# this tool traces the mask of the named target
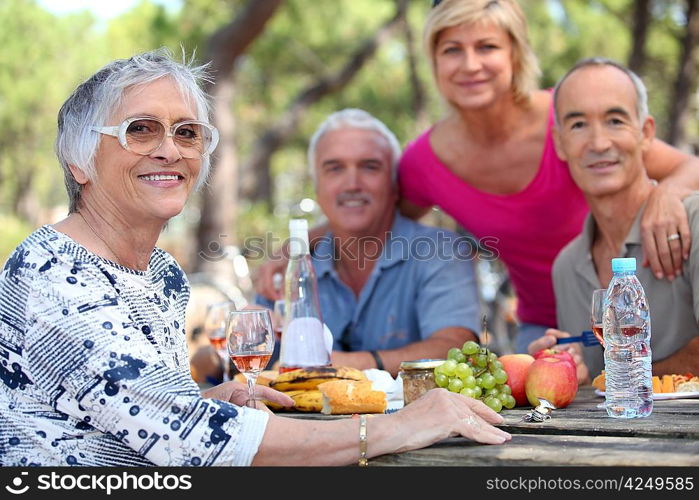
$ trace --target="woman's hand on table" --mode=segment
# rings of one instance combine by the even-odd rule
[[[578,343],[574,343],[561,345],[557,345],[560,338],[566,338],[572,336],[567,332],[551,328],[546,330],[545,335],[535,340],[529,344],[528,349],[529,354],[533,355],[541,350],[555,348],[556,350],[569,352],[572,356],[576,365],[577,378],[580,385],[585,385],[591,382],[589,371],[582,354],[582,346]]]
[[[489,408],[481,401],[442,389],[433,389],[394,414],[395,418],[401,420],[400,425],[405,426],[399,433],[403,442],[400,451],[421,448],[445,438],[459,435],[477,442],[487,444],[502,444],[511,439],[510,434],[493,426],[499,424],[504,422],[503,417]]]
[[[245,406],[248,399],[248,390],[247,385],[233,381],[229,381],[203,391],[202,396],[205,398],[211,398],[232,403],[239,406]],[[263,385],[257,385],[255,388],[256,402],[256,408],[271,412],[260,400],[265,400],[287,407],[294,406],[294,401],[287,395]]]

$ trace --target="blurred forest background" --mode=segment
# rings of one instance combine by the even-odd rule
[[[196,57],[199,62],[211,61],[217,84],[209,89],[215,100],[214,121],[222,133],[210,186],[194,197],[184,213],[169,224],[159,244],[173,253],[189,272],[212,270],[223,261],[231,263],[247,237],[286,236],[288,218],[302,215],[314,223],[320,219],[304,157],[308,137],[327,114],[343,107],[361,107],[381,118],[405,144],[445,112],[434,88],[421,46],[422,26],[432,0],[181,0],[165,6],[144,0],[127,12],[105,22],[86,11],[61,15],[52,13],[33,0],[0,0],[0,128],[0,263],[32,229],[66,216],[67,206],[61,171],[53,153],[57,110],[76,85],[109,61],[161,46]],[[697,40],[699,36],[699,0],[520,0],[529,18],[531,40],[542,64],[542,86],[551,86],[578,58],[600,55],[626,62],[644,78],[649,88],[651,112],[657,119],[660,138],[695,153],[699,135],[696,108]],[[247,254],[252,267],[261,262],[260,255]],[[446,225],[450,222],[437,213],[434,220]]]

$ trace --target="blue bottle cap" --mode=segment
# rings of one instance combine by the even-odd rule
[[[636,272],[636,258],[613,258],[612,261],[612,270],[614,273],[619,272]]]

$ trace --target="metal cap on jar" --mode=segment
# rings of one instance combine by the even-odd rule
[[[433,369],[442,364],[446,360],[442,359],[417,359],[419,360],[405,361],[401,362],[400,367],[401,370],[406,370],[429,369]]]

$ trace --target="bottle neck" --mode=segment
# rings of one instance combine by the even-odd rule
[[[298,258],[310,254],[309,246],[308,233],[306,232],[301,232],[297,233],[291,233],[289,241],[289,254],[290,258]]]
[[[299,317],[316,317],[322,321],[317,279],[310,254],[305,254],[290,257],[287,268],[285,281],[284,294],[286,307],[285,314],[288,320]]]

